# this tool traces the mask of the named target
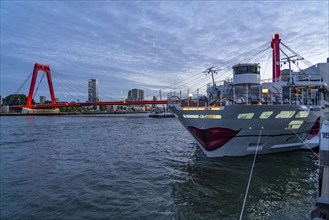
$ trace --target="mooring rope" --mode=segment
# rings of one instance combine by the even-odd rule
[[[251,169],[249,178],[247,187],[245,195],[243,204],[242,209],[241,211],[239,220],[241,220],[243,216],[245,205],[248,194],[249,189],[252,177],[254,168],[257,155],[258,151],[259,144],[261,135],[262,133],[263,127],[261,127],[261,128],[258,139],[256,150],[254,156],[252,167]]]
[[[309,146],[297,133],[296,134],[294,130],[290,129],[303,143],[305,145],[311,150],[315,157],[316,156],[318,155],[309,147]]]

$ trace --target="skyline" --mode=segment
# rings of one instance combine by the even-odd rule
[[[61,88],[66,80],[71,81],[76,87],[80,87],[81,91],[72,90],[76,99],[87,100],[88,79],[99,79],[99,97],[103,100],[119,100],[127,97],[127,91],[133,88],[144,89],[146,97],[154,95],[160,89],[170,88],[179,90],[179,82],[183,81],[188,85],[188,78],[198,77],[200,83],[184,90],[193,90],[211,81],[211,77],[206,77],[202,71],[211,66],[221,66],[228,60],[271,41],[273,33],[279,33],[283,42],[314,64],[326,61],[329,56],[329,1],[262,1],[260,5],[258,1],[207,1],[203,2],[163,1],[99,1],[95,2],[81,1],[45,1],[1,1],[1,97],[14,93],[32,71],[35,62],[50,65],[54,81],[55,97],[65,101],[65,96],[70,88]],[[271,76],[271,68],[266,68],[265,78]],[[223,79],[218,73],[217,80]]]

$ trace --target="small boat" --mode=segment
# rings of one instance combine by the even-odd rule
[[[160,112],[153,112],[155,113],[151,113],[149,116],[149,117],[154,118],[174,118],[175,116],[176,115],[170,112],[164,112],[158,113]]]

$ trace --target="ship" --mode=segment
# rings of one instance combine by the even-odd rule
[[[213,82],[207,85],[207,100],[205,104],[191,105],[192,101],[188,98],[188,105],[184,106],[181,99],[178,105],[176,99],[168,108],[173,112],[180,122],[193,137],[207,157],[240,156],[251,154],[267,154],[291,151],[303,149],[313,149],[319,145],[319,132],[322,122],[329,119],[329,89],[328,85],[329,69],[329,57],[326,63],[321,63],[296,72],[292,71],[291,64],[304,58],[298,55],[290,56],[280,49],[282,43],[279,34],[274,34],[270,46],[272,50],[272,81],[263,81],[260,76],[261,66],[257,63],[239,63],[231,67],[233,77],[230,82],[224,81],[223,85],[216,85],[214,79],[215,67],[208,68],[206,72],[211,73]],[[289,62],[289,70],[281,70],[281,62]],[[281,52],[285,57],[280,59]]]

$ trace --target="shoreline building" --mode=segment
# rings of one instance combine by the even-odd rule
[[[89,79],[88,82],[88,102],[94,102],[99,101],[98,94],[98,80],[96,79]]]
[[[46,96],[40,96],[40,104],[45,104],[46,100]]]
[[[133,90],[129,90],[128,93],[127,101],[140,101],[144,100],[144,90],[138,89],[131,89]]]

